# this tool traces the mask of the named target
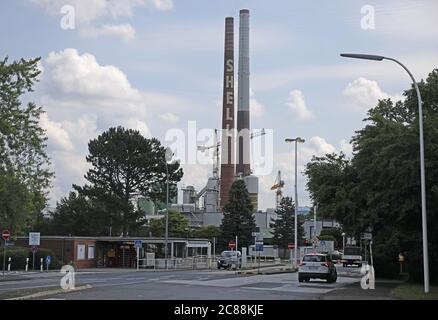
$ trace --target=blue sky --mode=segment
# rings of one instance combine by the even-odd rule
[[[43,73],[34,94],[28,97],[44,107],[48,114],[41,120],[49,136],[48,148],[56,175],[50,195],[53,203],[70,190],[72,183],[82,183],[87,166],[85,159],[87,142],[110,126],[122,124],[163,140],[168,129],[177,128],[187,130],[187,121],[195,121],[198,128],[220,128],[223,66],[223,33],[225,16],[235,16],[236,36],[240,8],[249,8],[251,12],[250,49],[252,102],[251,127],[273,129],[274,163],[272,174],[260,176],[260,208],[273,207],[276,196],[268,189],[274,182],[277,170],[281,169],[286,181],[285,194],[291,194],[293,189],[293,146],[284,144],[284,137],[300,135],[307,140],[300,148],[299,173],[312,156],[340,150],[352,152],[348,142],[355,130],[362,127],[366,111],[381,98],[390,97],[398,99],[409,84],[409,79],[402,69],[393,63],[346,60],[339,57],[339,52],[357,52],[387,55],[402,60],[413,72],[417,79],[424,78],[438,63],[438,36],[438,1],[299,1],[223,0],[219,1],[183,0],[90,0],[7,0],[0,3],[0,56],[12,59],[41,56]],[[186,175],[181,185],[193,184],[200,190],[211,172],[211,165],[184,165]],[[64,4],[75,7],[75,30],[64,30],[60,24],[63,15],[59,11]],[[364,5],[370,5],[374,10],[374,29],[364,30],[361,26]],[[300,205],[311,205],[304,188],[305,180],[300,174]],[[237,64],[237,40],[235,56]]]

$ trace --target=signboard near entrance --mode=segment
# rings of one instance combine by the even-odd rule
[[[40,244],[40,233],[38,232],[30,232],[29,235],[29,246],[39,246]]]

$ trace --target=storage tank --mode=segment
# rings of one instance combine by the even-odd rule
[[[183,190],[183,204],[194,204],[195,202],[196,195],[195,188],[192,186],[188,186],[184,189]]]

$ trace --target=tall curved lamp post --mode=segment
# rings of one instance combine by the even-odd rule
[[[423,125],[423,118],[422,101],[420,91],[416,81],[412,74],[405,65],[404,65],[399,61],[393,58],[376,55],[361,54],[341,53],[341,57],[360,59],[379,61],[386,60],[392,61],[400,65],[409,75],[414,85],[417,94],[419,115],[419,129],[420,151],[420,160],[421,182],[421,198],[422,220],[423,256],[424,282],[424,292],[429,293],[429,273],[428,250],[427,225],[426,198],[425,168],[424,159],[424,148]]]

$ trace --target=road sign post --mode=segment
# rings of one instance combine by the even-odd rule
[[[135,240],[134,242],[134,246],[136,249],[137,264],[136,268],[137,266],[137,272],[139,269],[139,253],[140,253],[139,251],[142,246],[142,241],[140,240]]]
[[[35,246],[35,245],[31,247],[32,252],[33,256],[32,265],[32,269],[35,270],[35,254],[38,250],[38,246]]]
[[[49,270],[49,266],[51,262],[51,256],[46,256],[45,263],[46,261],[46,267],[47,271]]]
[[[10,236],[10,232],[7,230],[3,230],[2,233],[2,237],[4,241],[3,259],[3,275],[5,274],[6,260],[6,246],[7,248],[6,242],[9,240]]]

